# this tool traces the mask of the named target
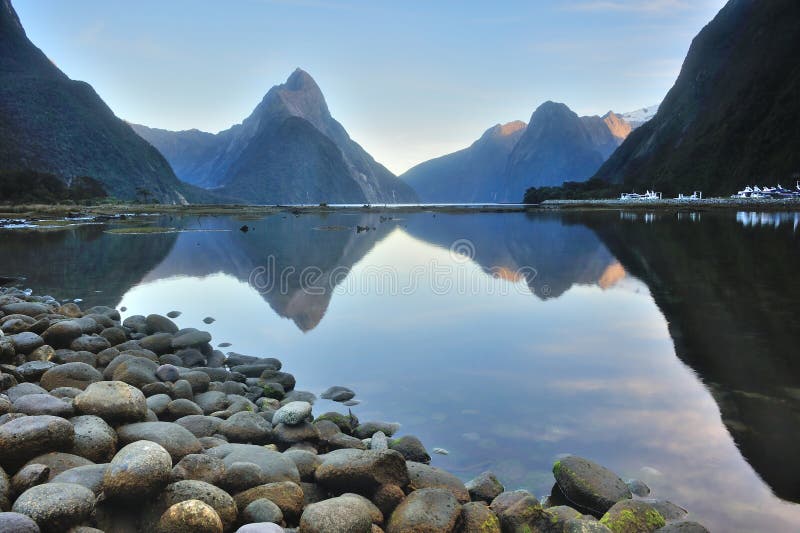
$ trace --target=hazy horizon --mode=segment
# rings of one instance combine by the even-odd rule
[[[342,123],[353,139],[397,175],[418,163],[466,147],[492,124],[528,119],[535,108],[547,99],[562,102],[581,115],[627,112],[659,102],[673,84],[693,37],[724,6],[725,0],[703,0],[691,3],[681,0],[574,0],[554,6],[544,2],[507,2],[504,6],[406,3],[401,10],[388,4],[359,2],[331,3],[312,0],[247,0],[234,5],[182,0],[165,4],[145,0],[133,10],[94,0],[66,3],[53,0],[13,1],[30,39],[70,77],[90,83],[120,119],[153,127],[174,130],[197,129],[214,132],[226,129],[247,117],[270,87],[282,83],[297,66],[309,72],[320,85],[334,117]]]

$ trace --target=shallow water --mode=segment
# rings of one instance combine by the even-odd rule
[[[148,223],[182,231],[139,235],[106,233],[121,223],[42,230],[0,230],[0,275],[26,275],[25,286],[60,299],[80,298],[83,305],[106,304],[128,307],[124,315],[182,311],[176,323],[210,330],[216,343],[231,342],[230,351],[279,358],[298,379],[298,388],[318,393],[333,384],[352,387],[362,403],[352,408],[362,421],[376,419],[402,422],[402,433],[418,435],[429,449],[444,447],[450,455],[433,455],[433,462],[466,479],[491,468],[509,488],[527,488],[540,497],[551,492],[551,464],[562,453],[585,455],[623,475],[645,480],[656,497],[673,500],[714,531],[790,531],[800,526],[800,465],[795,448],[800,439],[800,365],[795,344],[800,337],[800,253],[796,214],[704,213],[403,214],[394,211],[384,214],[274,215],[261,219],[220,217],[148,218]],[[346,408],[320,399],[314,412]],[[217,320],[206,327],[201,321],[209,315]]]

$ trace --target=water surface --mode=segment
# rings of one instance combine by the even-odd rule
[[[510,489],[526,488],[543,497],[552,489],[551,463],[562,453],[585,455],[628,477],[644,479],[656,497],[669,499],[691,510],[691,517],[718,531],[790,531],[800,525],[800,462],[794,449],[800,440],[800,369],[795,342],[800,338],[800,258],[796,214],[716,213],[406,214],[394,211],[383,214],[274,215],[257,219],[226,217],[161,217],[149,223],[181,231],[131,236],[106,232],[116,224],[80,226],[42,231],[0,231],[1,274],[22,274],[35,292],[128,308],[124,315],[181,310],[178,325],[208,328],[216,343],[231,342],[230,351],[279,358],[298,379],[298,388],[318,393],[333,384],[354,388],[363,403],[352,408],[361,420],[377,419],[402,422],[402,434],[417,434],[429,448],[446,448],[450,455],[434,455],[433,462],[466,479],[491,468]],[[343,410],[341,405],[319,400],[314,411]],[[217,320],[209,326],[201,324],[208,315]]]

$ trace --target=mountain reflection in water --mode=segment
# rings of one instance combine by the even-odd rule
[[[449,448],[451,455],[433,460],[466,477],[493,468],[510,488],[526,487],[542,495],[553,481],[548,469],[559,452],[584,454],[626,475],[645,479],[657,495],[684,505],[714,530],[790,529],[800,521],[800,509],[783,501],[800,501],[800,466],[793,448],[800,439],[800,362],[797,358],[800,253],[793,214],[709,213],[648,214],[608,212],[520,214],[334,213],[325,216],[280,214],[253,221],[219,216],[153,222],[197,231],[158,235],[105,234],[101,225],[54,231],[0,233],[3,274],[26,274],[28,287],[62,298],[82,297],[85,304],[125,304],[131,313],[185,311],[178,324],[198,326],[197,318],[212,314],[219,320],[208,327],[217,342],[231,341],[237,351],[282,357],[303,388],[316,392],[332,384],[353,385],[364,403],[354,409],[360,417],[396,419],[428,445]],[[444,268],[454,280],[461,275],[481,281],[476,292],[442,291],[432,285],[431,265]],[[417,286],[409,283],[417,266],[424,267]],[[464,244],[465,258],[453,254],[454,243]],[[321,401],[315,412],[335,407]]]

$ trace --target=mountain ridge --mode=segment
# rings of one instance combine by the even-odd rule
[[[413,190],[373,158],[350,138],[343,126],[332,117],[320,88],[308,73],[298,67],[284,83],[271,87],[249,116],[240,123],[216,134],[192,130],[173,132],[134,124],[133,128],[138,134],[158,148],[173,165],[179,177],[185,181],[237,198],[264,203],[391,203],[416,201],[417,197]],[[256,191],[253,197],[248,189]],[[278,136],[280,130],[286,137]]]
[[[584,180],[591,176],[629,134],[632,128],[620,115],[610,112],[602,116],[579,117],[564,104],[545,102],[533,113],[529,124],[519,121],[496,125],[488,129],[469,147],[419,164],[400,176],[415,188],[424,202],[518,202],[529,186],[574,180]]]
[[[596,174],[599,180],[632,188],[655,188],[669,194],[701,189],[707,195],[728,195],[753,183],[770,184],[800,178],[800,132],[796,126],[800,116],[796,95],[800,90],[800,68],[792,52],[800,47],[800,33],[796,30],[800,17],[800,3],[793,0],[758,1],[754,0],[730,0],[714,18],[693,40],[677,80],[652,119],[633,132]]]
[[[110,195],[123,199],[136,199],[143,189],[154,199],[167,203],[184,203],[207,196],[180,182],[165,159],[156,149],[136,135],[130,126],[116,116],[88,83],[72,80],[55,66],[28,38],[10,0],[0,0],[0,171],[22,176],[26,171],[50,174],[67,183],[75,178],[87,176],[99,181]]]

